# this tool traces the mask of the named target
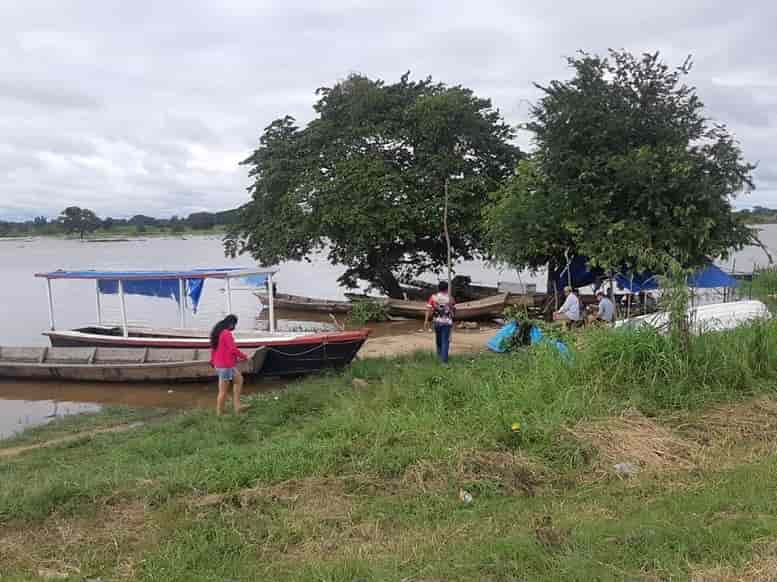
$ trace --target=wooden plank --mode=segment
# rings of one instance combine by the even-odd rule
[[[49,348],[44,362],[52,364],[63,363],[67,364],[72,363],[88,363],[94,349],[91,347],[64,348],[60,347],[54,347]]]
[[[47,348],[17,347],[2,347],[2,358],[0,358],[0,362],[16,362],[37,363],[41,361],[42,354]]]

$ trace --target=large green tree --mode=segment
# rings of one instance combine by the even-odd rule
[[[536,147],[530,158],[519,163],[517,174],[498,190],[486,214],[486,228],[495,257],[520,267],[538,268],[549,264],[552,273],[576,255],[589,257],[593,266],[609,270],[661,270],[674,261],[691,268],[715,257],[722,257],[754,240],[754,232],[732,213],[732,197],[753,187],[750,174],[754,166],[744,161],[740,147],[725,126],[708,121],[695,89],[682,82],[690,70],[690,59],[673,70],[655,53],[637,57],[623,51],[611,51],[606,58],[582,53],[568,61],[574,73],[573,79],[538,87],[544,94],[532,110],[528,129],[533,132]]]
[[[75,206],[71,206],[63,210],[59,217],[59,221],[67,233],[79,233],[81,240],[87,232],[91,232],[99,228],[101,221],[92,210]]]
[[[520,151],[511,143],[514,133],[487,99],[478,98],[471,90],[459,86],[451,87],[430,80],[411,81],[407,73],[394,85],[354,75],[330,88],[319,89],[314,119],[301,129],[289,115],[268,125],[255,152],[242,163],[250,166],[252,200],[240,209],[239,218],[224,241],[228,254],[248,253],[264,264],[304,258],[314,251],[325,249],[330,262],[348,267],[339,282],[353,288],[359,278],[394,297],[401,295],[399,281],[429,270],[439,271],[446,262],[446,245],[442,232],[445,185],[449,182],[449,227],[453,259],[469,259],[482,248],[481,212],[489,194],[514,170]]]

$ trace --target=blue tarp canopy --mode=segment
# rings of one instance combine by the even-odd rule
[[[588,267],[588,258],[583,256],[575,256],[569,264],[559,272],[555,282],[559,290],[571,283],[571,287],[582,287],[593,284],[607,276],[603,270]],[[688,285],[695,288],[708,288],[737,287],[737,281],[718,267],[711,264],[706,267],[697,271],[687,279]],[[615,275],[616,282],[622,288],[635,293],[657,289],[660,285],[656,274],[648,272],[633,274],[623,272]]]
[[[696,288],[712,288],[737,287],[737,280],[727,274],[718,267],[714,265],[708,265],[708,266],[695,272],[687,278],[687,283],[689,287]],[[635,293],[643,291],[654,290],[659,287],[658,277],[650,272],[636,275],[626,275],[620,274],[616,275],[616,279],[619,286]]]
[[[188,296],[192,309],[196,312],[201,296],[205,279],[210,278],[239,278],[249,285],[258,287],[265,284],[269,274],[276,271],[272,269],[260,270],[235,267],[207,268],[176,271],[149,270],[137,271],[99,271],[93,270],[71,271],[60,270],[35,275],[49,279],[66,279],[97,280],[100,293],[106,294],[118,294],[118,282],[122,280],[123,292],[128,295],[140,295],[173,299],[180,304],[180,282],[183,281],[184,293]]]
[[[736,279],[723,271],[715,265],[711,265],[706,268],[691,275],[688,279],[689,286],[699,288],[713,288],[736,287],[738,283]]]
[[[570,263],[558,272],[558,275],[555,279],[556,288],[560,291],[566,286],[569,285],[575,288],[582,287],[593,284],[600,278],[605,276],[604,270],[598,269],[593,269],[588,266],[588,258],[584,256],[575,256]]]
[[[658,278],[655,274],[647,272],[646,273],[636,274],[624,274],[620,273],[615,275],[616,283],[623,289],[628,290],[634,293],[639,293],[643,291],[654,290],[659,287]]]

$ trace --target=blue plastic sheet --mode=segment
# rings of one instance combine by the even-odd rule
[[[139,295],[172,299],[181,304],[179,279],[170,279],[171,276],[179,277],[184,276],[184,293],[189,299],[192,310],[196,313],[203,292],[205,277],[197,274],[202,273],[226,272],[242,269],[236,268],[218,268],[216,269],[197,269],[185,271],[131,271],[123,272],[73,271],[65,273],[73,278],[83,278],[88,277],[97,279],[100,292],[104,294],[118,294],[118,279],[123,275],[134,278],[122,280],[123,290],[126,295]],[[258,287],[267,283],[267,275],[250,275],[240,278],[245,284]],[[100,276],[113,277],[101,280]]]
[[[495,335],[486,342],[488,349],[497,353],[505,353],[507,342],[519,329],[519,324],[515,321],[511,321],[503,326]],[[532,326],[529,337],[531,345],[537,345],[541,343],[546,343],[552,346],[564,357],[569,357],[570,353],[568,348],[564,343],[559,340],[553,340],[544,337],[541,330],[536,326]]]

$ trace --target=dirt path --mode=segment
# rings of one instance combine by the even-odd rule
[[[382,357],[403,355],[419,351],[435,352],[435,343],[434,334],[430,332],[416,331],[399,335],[370,338],[359,352],[359,358]],[[486,350],[485,342],[496,333],[497,328],[489,328],[474,330],[463,330],[455,329],[452,335],[451,353],[456,354],[481,352]]]
[[[80,432],[69,436],[61,437],[30,445],[22,445],[15,447],[0,449],[0,458],[11,458],[32,450],[60,445],[101,434],[108,433],[122,433],[139,427],[146,424],[143,422],[134,422],[132,423],[103,428],[99,428]]]

